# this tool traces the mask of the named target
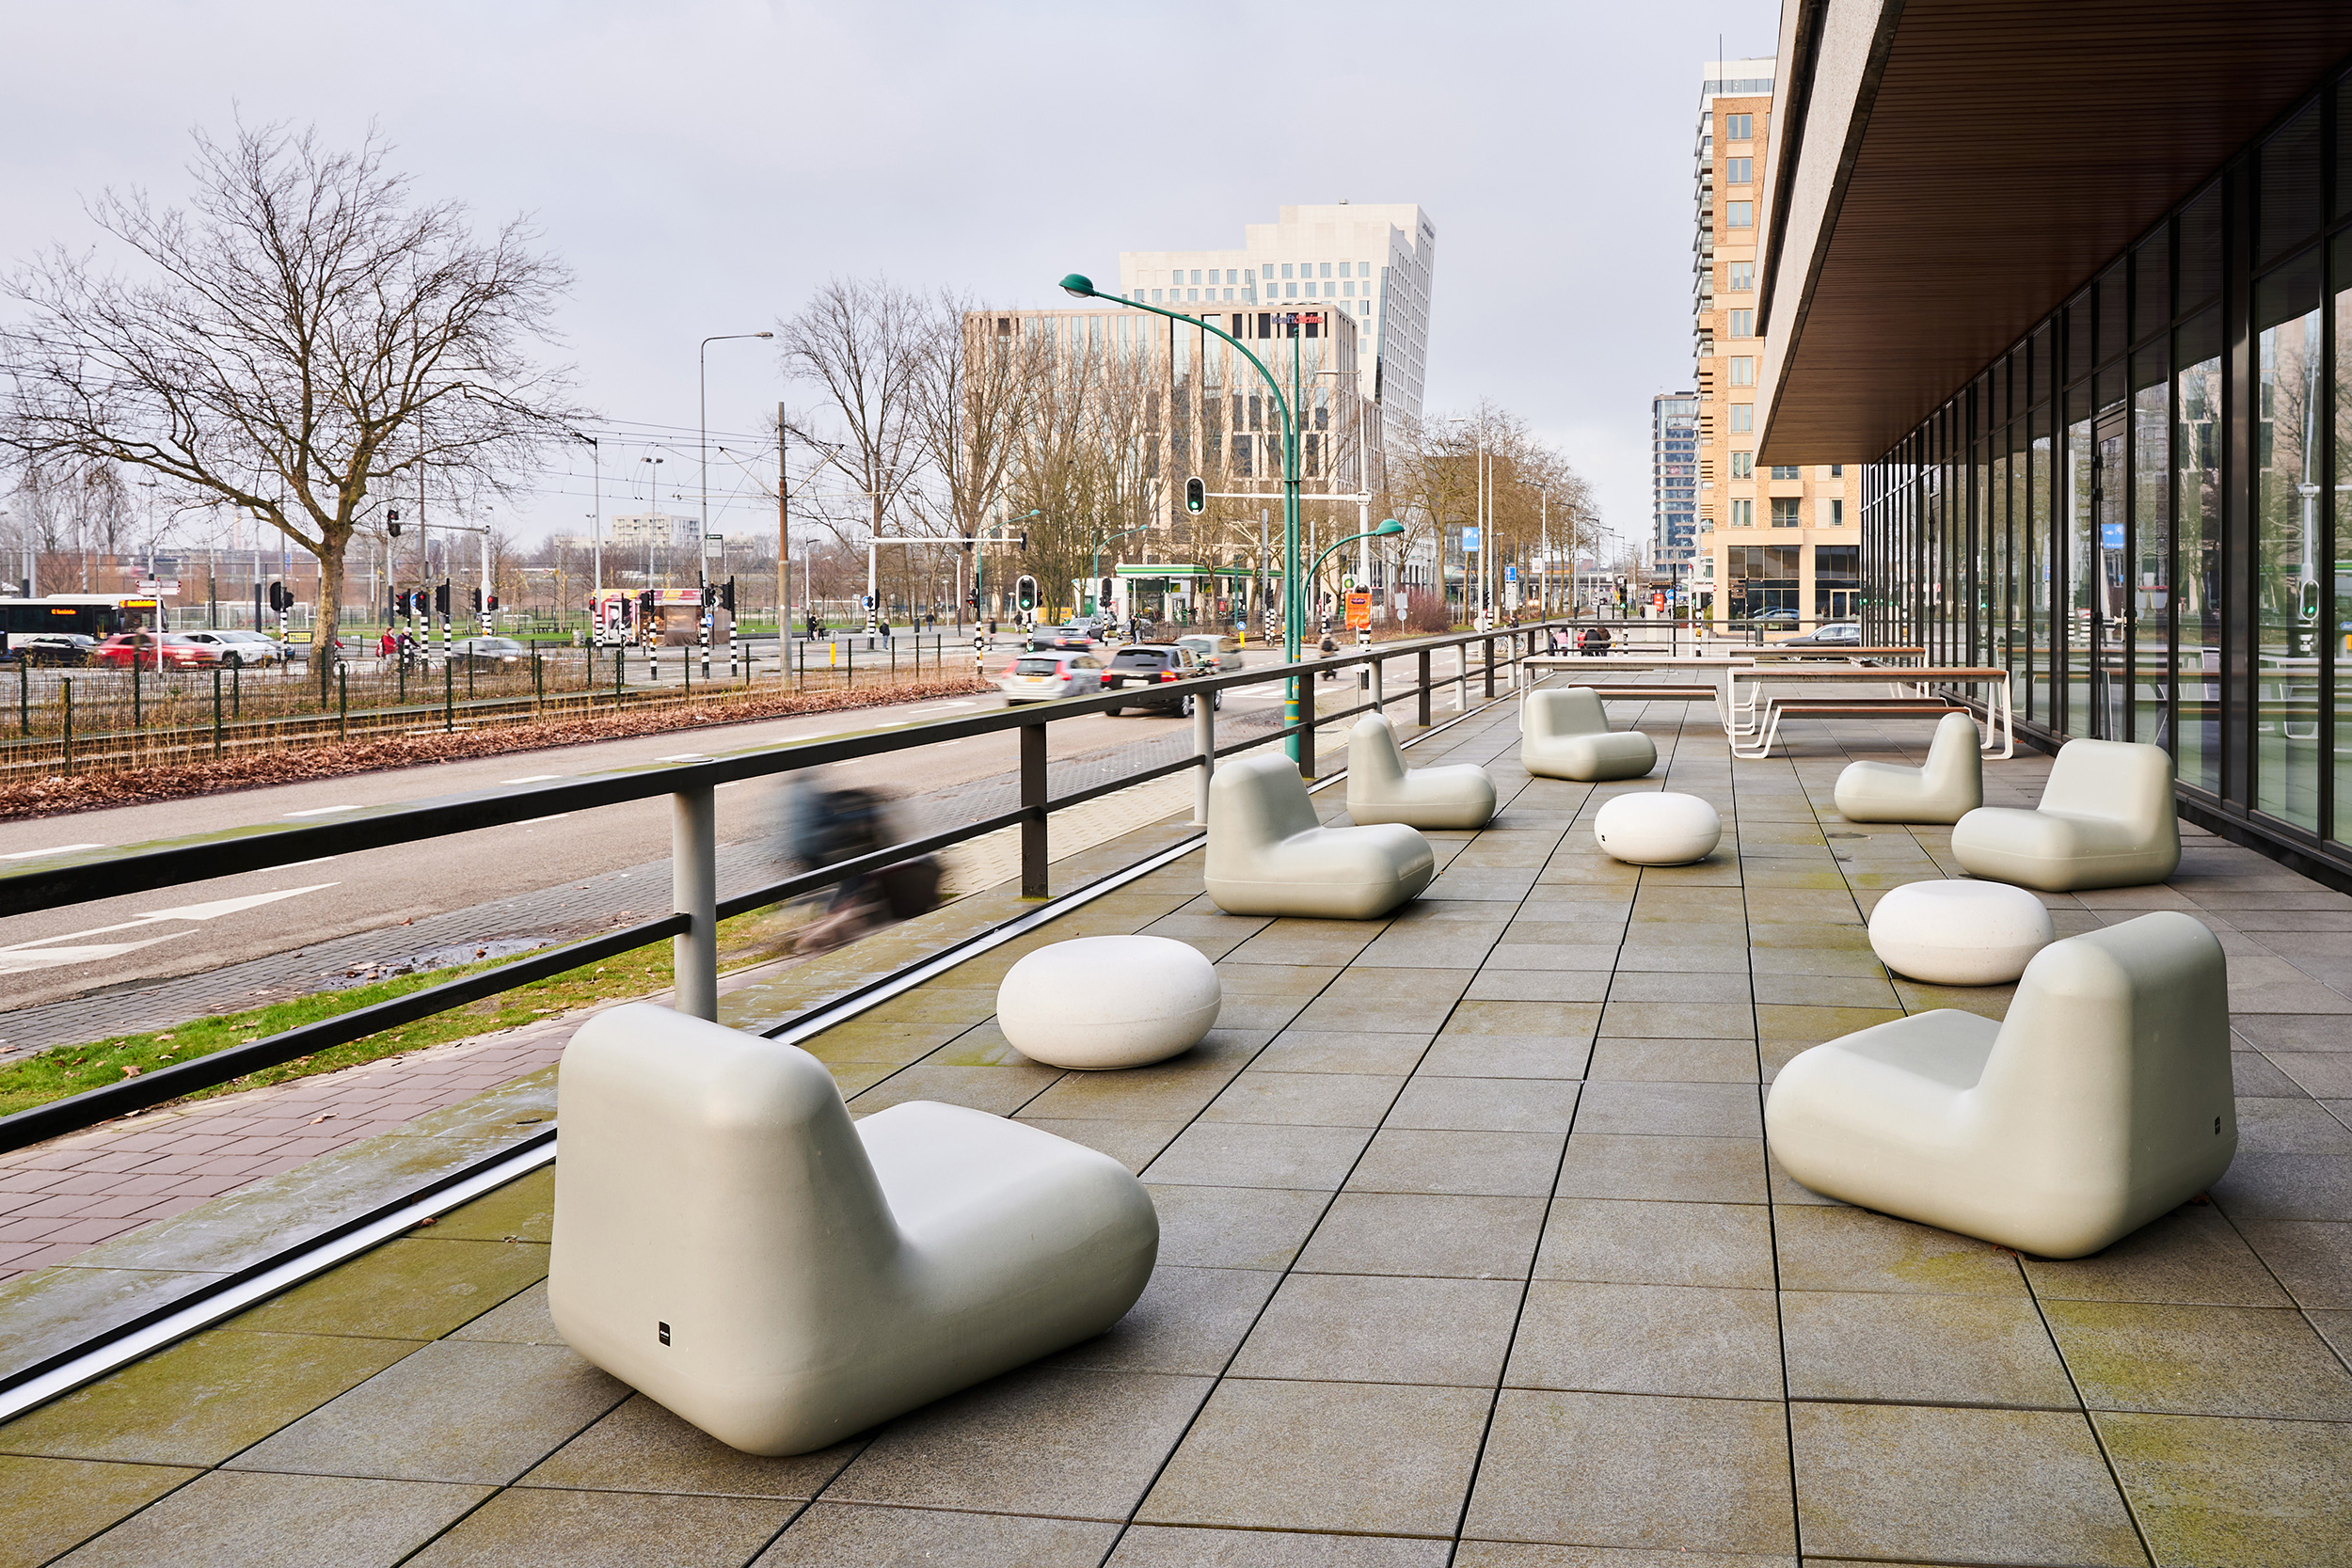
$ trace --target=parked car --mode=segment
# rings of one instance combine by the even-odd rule
[[[191,641],[217,648],[221,655],[221,662],[228,667],[265,666],[282,659],[282,653],[273,641],[257,633],[224,630],[201,630],[180,634]]]
[[[265,667],[274,663],[283,663],[288,657],[287,646],[260,631],[246,629],[223,630],[218,635],[250,650],[259,650],[244,654],[240,662],[246,665]]]
[[[1764,625],[1784,624],[1797,624],[1801,618],[1794,610],[1773,609],[1759,612],[1752,618],[1754,622]]]
[[[514,639],[491,636],[479,636],[453,641],[449,654],[453,660],[485,668],[512,665],[529,660],[529,650],[524,644]]]
[[[1833,623],[1820,627],[1812,633],[1775,641],[1772,647],[1820,647],[1859,646],[1863,641],[1861,626],[1853,623]]]
[[[1089,654],[1032,652],[1020,656],[999,684],[1010,705],[1089,694],[1102,689],[1104,674],[1103,663]]]
[[[1092,626],[1086,622],[1072,622],[1060,626],[1036,628],[1032,633],[1028,644],[1032,651],[1089,650],[1096,640]]]
[[[1133,644],[1118,650],[1101,680],[1105,690],[1135,690],[1137,699],[1133,706],[1189,717],[1195,710],[1195,695],[1189,691],[1170,689],[1211,673],[1193,650],[1179,643]],[[1221,692],[1214,693],[1213,709],[1221,707]],[[1104,711],[1115,716],[1122,709],[1115,705]]]
[[[1231,650],[1231,641],[1221,635],[1208,634],[1188,634],[1175,639],[1177,645],[1190,649],[1212,674],[1226,673],[1226,657]]]
[[[220,647],[198,641],[184,634],[163,634],[159,651],[156,633],[141,631],[117,634],[96,644],[89,652],[87,662],[100,667],[129,668],[135,659],[141,669],[155,669],[160,653],[161,667],[167,671],[217,668],[224,662]]]
[[[30,667],[75,667],[87,664],[98,639],[83,634],[56,632],[10,633],[8,657]]]

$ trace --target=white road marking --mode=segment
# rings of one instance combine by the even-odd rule
[[[538,782],[545,782],[564,777],[564,775],[541,774],[500,781],[505,784],[522,784]]]
[[[314,808],[283,814],[289,817],[303,817],[326,815],[363,808],[356,804],[345,804]]]
[[[135,918],[144,921],[171,919],[180,920],[205,921],[340,884],[330,882],[246,895],[204,903],[140,913]]]
[[[178,931],[130,942],[62,948],[40,947],[0,950],[0,975],[15,974],[46,968],[98,961],[179,937],[196,934],[192,931]]]
[[[660,756],[653,760],[682,763],[714,760],[709,754],[697,752]]]
[[[50,848],[22,851],[0,855],[0,860],[10,861],[59,855],[105,847],[100,844],[87,843],[65,845]]]

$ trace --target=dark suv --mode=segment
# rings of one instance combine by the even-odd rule
[[[1193,650],[1177,644],[1136,644],[1119,649],[1103,675],[1102,686],[1104,691],[1130,690],[1136,692],[1136,707],[1189,717],[1195,710],[1195,694],[1180,689],[1185,683],[1206,677],[1211,672]],[[1221,708],[1221,692],[1213,693],[1212,708]],[[1116,715],[1121,707],[1113,705],[1104,711]]]

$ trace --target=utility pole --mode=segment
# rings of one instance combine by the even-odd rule
[[[789,573],[788,508],[788,476],[787,468],[787,431],[785,404],[780,400],[778,406],[778,503],[777,610],[780,662],[784,659],[790,639],[790,622],[788,597]]]

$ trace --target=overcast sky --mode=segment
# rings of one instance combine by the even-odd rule
[[[0,249],[12,261],[51,241],[89,242],[81,199],[108,184],[182,193],[191,128],[294,119],[351,144],[376,121],[422,195],[463,198],[485,225],[527,212],[579,277],[564,323],[586,402],[619,422],[682,431],[663,467],[662,494],[690,489],[699,338],[771,327],[828,275],[876,274],[1017,308],[1062,303],[1052,281],[1073,269],[1115,280],[1120,250],[1231,245],[1286,201],[1419,201],[1438,228],[1426,398],[1431,414],[1495,398],[1562,446],[1597,487],[1607,526],[1631,540],[1649,527],[1648,399],[1691,384],[1692,150],[1703,61],[1771,52],[1778,8],[1762,1],[1438,7],[1373,1],[1345,7],[702,3],[328,6],[243,0],[86,4],[9,8],[10,84],[0,99]],[[771,343],[712,344],[708,393],[713,430],[752,433],[784,390]],[[556,470],[503,526],[524,535],[584,528],[589,474]],[[606,454],[606,513],[642,506],[644,447],[615,447]],[[757,527],[744,483],[714,470],[714,525]]]

